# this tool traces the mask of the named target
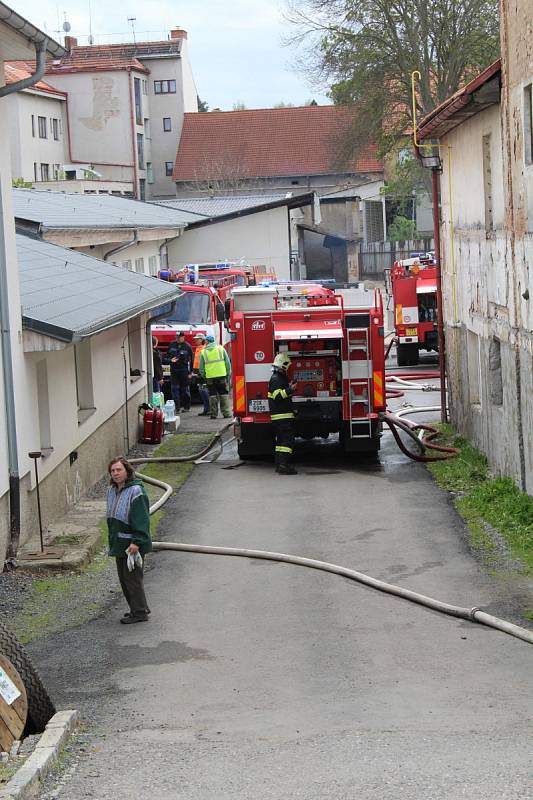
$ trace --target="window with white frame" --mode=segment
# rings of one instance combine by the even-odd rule
[[[39,170],[38,163],[36,162],[34,162],[34,181],[37,182],[38,182],[39,178]]]
[[[156,276],[158,271],[158,267],[157,262],[158,260],[156,255],[153,255],[148,257],[149,274],[152,276]]]
[[[46,139],[47,137],[47,118],[42,116],[38,116],[38,128],[39,138]]]
[[[35,137],[35,117],[32,113],[31,117],[31,121],[32,137]]]
[[[147,182],[151,185],[154,181],[153,168],[152,162],[146,162],[146,172]]]
[[[85,339],[74,346],[75,379],[76,383],[76,392],[78,411],[78,424],[82,423],[95,411],[94,402],[94,395],[91,344],[90,339]]]
[[[55,118],[51,119],[52,125],[52,129],[53,139],[57,141],[59,141],[60,136],[59,131],[59,119]]]
[[[161,80],[159,81],[154,81],[154,93],[159,94],[176,93],[176,80]]]
[[[138,273],[144,273],[144,259],[145,258],[141,257],[135,259],[135,271]]]
[[[163,120],[163,131],[166,132],[171,132],[172,128],[172,121],[170,117],[164,117]]]
[[[41,163],[40,167],[41,175],[41,181],[48,181],[49,179],[49,164]]]

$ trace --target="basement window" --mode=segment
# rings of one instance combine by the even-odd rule
[[[479,338],[473,331],[467,330],[467,357],[468,373],[469,399],[471,404],[480,404],[480,367],[479,344]]]
[[[90,339],[84,339],[78,344],[74,345],[74,358],[75,370],[76,392],[78,412],[78,424],[82,424],[87,419],[95,412],[94,399],[92,362],[91,343]]]
[[[493,338],[490,343],[489,350],[489,370],[490,392],[491,404],[498,406],[503,406],[503,388],[501,358],[501,343],[497,338]]]

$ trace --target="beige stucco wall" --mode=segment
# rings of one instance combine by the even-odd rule
[[[69,161],[67,134],[64,111],[66,101],[29,90],[10,95],[6,100],[10,119],[11,159],[12,173],[14,178],[22,177],[25,181],[34,181],[34,163],[37,163],[37,179],[40,180],[40,163],[48,163],[50,180],[54,177],[53,166],[58,163],[61,167]],[[38,120],[39,116],[47,118],[47,139],[39,139]],[[61,121],[58,141],[54,140],[51,119],[56,118]],[[32,136],[32,114],[34,118],[34,136]]]
[[[226,260],[237,261],[244,259],[249,265],[263,265],[275,272],[280,280],[288,280],[290,276],[290,253],[287,208],[282,207],[192,229],[186,229],[180,239],[169,242],[169,266],[174,268],[185,264]]]
[[[140,242],[129,247],[121,251],[111,258],[110,262],[114,263],[118,266],[127,266],[126,262],[131,261],[130,268],[134,271],[141,271],[140,269],[136,269],[135,260],[142,258],[144,263],[144,273],[149,275],[149,259],[152,255],[156,257],[157,269],[159,269],[160,260],[159,255],[159,247],[164,243],[163,239],[144,242]],[[90,256],[103,260],[106,253],[118,244],[111,242],[104,245],[99,245],[92,247],[75,247],[76,250]]]

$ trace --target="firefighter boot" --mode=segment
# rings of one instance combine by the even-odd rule
[[[231,415],[231,404],[230,400],[229,395],[220,395],[220,405],[222,414],[224,418],[229,418]]]
[[[296,470],[289,464],[289,454],[284,452],[276,452],[276,467],[275,471],[279,474],[286,475],[293,475],[298,474]]]
[[[209,397],[209,414],[212,419],[216,419],[218,415],[218,399],[216,395]]]

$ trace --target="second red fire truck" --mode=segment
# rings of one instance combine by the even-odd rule
[[[419,364],[419,350],[438,351],[437,308],[437,269],[430,254],[424,254],[395,262],[390,272],[390,283],[394,312],[396,340],[397,363],[400,367]]]
[[[287,353],[291,360],[289,379],[297,383],[293,397],[296,435],[307,439],[338,433],[341,445],[348,452],[374,452],[379,449],[381,426],[379,415],[385,408],[383,303],[379,291],[368,291],[355,286],[334,290],[303,282],[293,282],[234,289],[232,293],[230,323],[232,338],[233,399],[239,455],[243,458],[272,454],[273,441],[268,402],[268,386],[274,357],[279,352]]]

